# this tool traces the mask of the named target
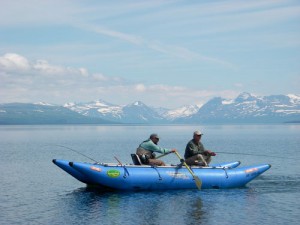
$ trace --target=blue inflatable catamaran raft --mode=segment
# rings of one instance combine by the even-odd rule
[[[240,162],[233,162],[217,164],[212,164],[208,167],[204,167],[192,166],[187,168],[184,164],[163,166],[135,165],[128,164],[124,165],[113,163],[98,163],[72,162],[64,160],[54,159],[52,162],[78,180],[90,186],[96,187],[104,190],[108,189],[122,191],[135,191],[140,190],[151,191],[156,190],[195,189],[199,188],[196,181],[201,181],[201,189],[222,189],[242,187],[269,169],[272,165],[266,164],[255,165],[249,166],[239,167]]]

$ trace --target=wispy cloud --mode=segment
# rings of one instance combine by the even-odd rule
[[[123,41],[125,41],[132,44],[139,45],[143,44],[144,41],[143,38],[133,35],[124,33],[106,28],[102,27],[99,27],[94,25],[84,24],[78,25],[80,24],[74,24],[74,26],[91,31],[92,31],[99,34],[105,35],[110,37],[119,39]]]
[[[172,57],[179,58],[186,60],[206,61],[217,64],[234,68],[236,66],[231,63],[224,60],[209,56],[202,55],[189,49],[180,46],[165,44],[157,41],[147,40],[145,38],[138,36],[117,31],[102,27],[98,27],[94,25],[84,24],[77,24],[73,26],[79,27],[82,29],[92,31],[96,33],[114,38],[127,42],[131,44],[140,46],[145,47],[162,54],[165,54]]]
[[[75,4],[70,7],[70,2],[66,1],[43,1],[41,2],[32,0],[31,4],[37,5],[36,8],[47,8],[46,13],[37,12],[34,7],[22,6],[22,4],[17,5],[8,0],[5,11],[3,8],[0,12],[4,13],[1,18],[5,16],[11,7],[16,11],[22,11],[22,17],[17,16],[16,19],[2,20],[2,25],[6,26],[7,24],[19,26],[19,25],[34,26],[44,24],[54,25],[63,24],[78,28],[122,41],[144,48],[150,49],[160,54],[164,54],[170,57],[180,58],[185,60],[206,61],[220,65],[234,67],[233,64],[217,57],[205,55],[185,47],[178,44],[174,45],[160,41],[149,39],[141,35],[126,32],[102,25],[98,25],[95,21],[102,20],[104,21],[112,17],[119,17],[124,14],[132,13],[134,14],[139,10],[145,10],[148,14],[150,9],[158,8],[162,14],[158,16],[164,21],[165,15],[162,13],[168,13],[169,10],[163,10],[159,7],[170,3],[163,3],[159,1],[148,3],[143,3],[122,4],[112,8],[109,8],[110,12],[108,14],[105,10],[105,3],[103,7],[96,7],[100,12],[98,18],[93,18],[93,16],[88,16],[90,12],[96,10],[88,6],[81,7]],[[55,11],[55,16],[49,13]]]

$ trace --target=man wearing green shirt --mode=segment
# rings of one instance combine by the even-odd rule
[[[160,166],[165,166],[165,164],[162,160],[156,159],[155,158],[155,152],[163,154],[166,154],[177,151],[176,150],[176,149],[169,150],[169,149],[159,147],[157,144],[159,140],[159,138],[157,134],[151,134],[149,139],[146,140],[141,143],[137,149],[136,153],[140,158],[143,164],[153,165]]]

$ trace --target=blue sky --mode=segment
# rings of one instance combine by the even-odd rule
[[[202,104],[214,97],[235,98],[240,92],[249,92],[258,96],[277,94],[300,94],[300,1],[284,0],[220,1],[130,1],[28,0],[24,1],[10,0],[0,0],[0,103],[15,102],[45,102],[59,104],[70,102],[85,102],[102,99],[115,104],[128,104],[138,100],[148,105],[174,108],[191,104]]]

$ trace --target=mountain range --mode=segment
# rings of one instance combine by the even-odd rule
[[[84,103],[67,103],[62,106],[43,103],[12,103],[0,104],[0,124],[196,124],[201,124],[218,123],[225,124],[248,123],[300,123],[300,96],[293,94],[285,95],[255,96],[249,93],[244,92],[234,99],[226,99],[218,97],[212,99],[200,107],[196,105],[189,105],[174,109],[160,108],[148,106],[142,102],[138,101],[124,106],[116,105],[100,100]]]

